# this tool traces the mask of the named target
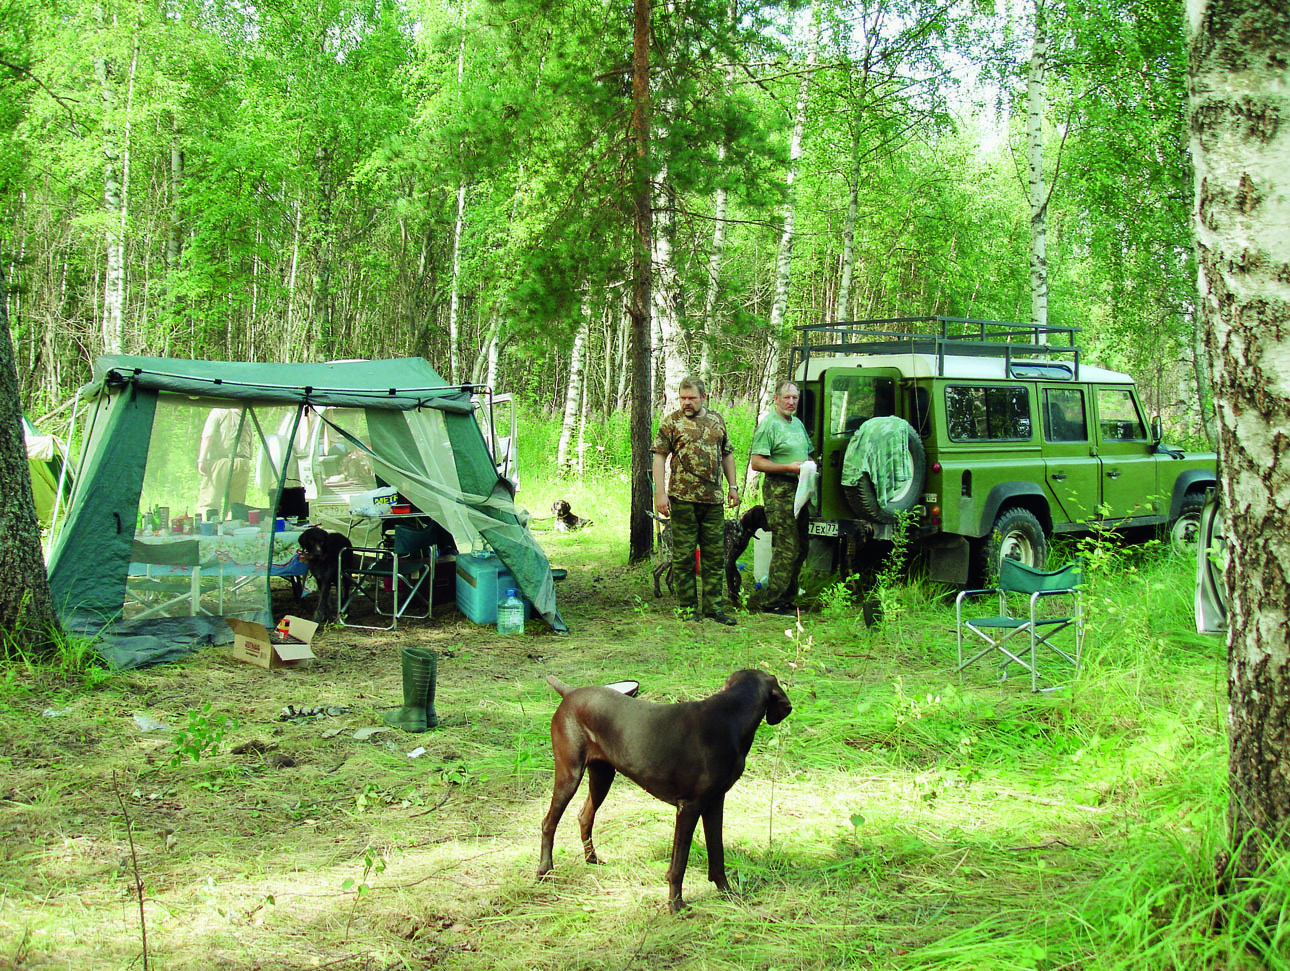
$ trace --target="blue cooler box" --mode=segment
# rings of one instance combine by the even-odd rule
[[[498,604],[505,595],[506,589],[519,588],[513,577],[495,555],[480,557],[469,554],[458,554],[456,561],[456,603],[459,610],[473,623],[483,625],[496,625]],[[523,598],[526,619],[532,616],[532,606],[528,598]]]

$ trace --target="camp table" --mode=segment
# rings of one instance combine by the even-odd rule
[[[301,530],[269,532],[248,528],[215,535],[187,535],[169,534],[135,537],[126,591],[137,597],[155,584],[168,590],[171,595],[147,607],[136,619],[172,613],[172,607],[182,607],[191,617],[203,611],[200,605],[202,578],[218,578],[219,613],[223,613],[225,592],[224,578],[234,578],[230,588],[234,592],[252,579],[269,576],[296,577],[307,573],[307,566],[299,558],[298,542]],[[189,581],[185,589],[176,590],[164,582],[173,578],[183,578]],[[267,557],[269,536],[273,542],[272,558]]]

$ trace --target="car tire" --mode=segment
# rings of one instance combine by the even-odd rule
[[[983,585],[994,583],[998,576],[1000,561],[1005,558],[1017,559],[1024,564],[1039,570],[1045,569],[1047,558],[1047,540],[1038,518],[1029,510],[1023,507],[1011,507],[999,513],[989,535],[973,545],[978,558],[973,573]]]
[[[921,498],[926,472],[926,458],[923,443],[915,429],[907,422],[902,421],[900,430],[892,434],[904,435],[904,447],[908,452],[912,468],[912,476],[899,493],[889,497],[885,502],[878,499],[879,491],[867,472],[862,473],[858,482],[851,486],[843,486],[843,493],[854,515],[871,522],[882,524],[896,524],[901,515],[913,509]],[[886,495],[885,487],[881,492]]]
[[[1202,493],[1188,492],[1183,498],[1178,517],[1171,521],[1168,527],[1168,538],[1171,549],[1176,553],[1191,556],[1195,555],[1198,532],[1201,520],[1201,512],[1205,504],[1205,498]]]

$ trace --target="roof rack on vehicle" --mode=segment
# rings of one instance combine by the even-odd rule
[[[808,365],[812,354],[877,354],[914,353],[935,357],[937,375],[943,375],[945,356],[968,356],[1002,358],[1009,369],[1013,362],[1069,360],[1074,372],[1073,377],[1078,380],[1080,348],[1074,343],[1079,327],[1029,324],[939,316],[872,319],[804,325],[796,328],[803,333],[803,342],[791,349],[789,374],[794,374],[798,365]]]

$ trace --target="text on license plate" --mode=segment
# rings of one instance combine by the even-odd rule
[[[839,535],[839,524],[835,521],[814,521],[809,524],[808,531],[808,535],[821,536],[828,536],[835,537]]]

